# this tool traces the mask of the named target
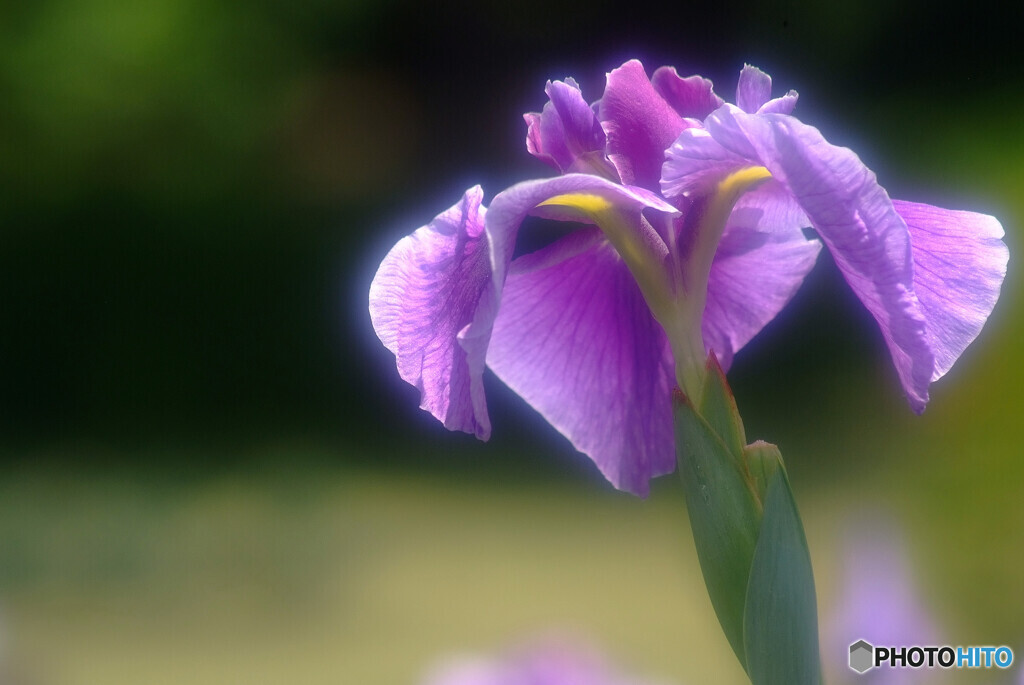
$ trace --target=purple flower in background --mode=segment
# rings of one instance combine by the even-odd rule
[[[500,658],[465,657],[451,660],[436,667],[427,677],[422,685],[655,685],[653,682],[625,676],[616,669],[594,648],[566,638],[548,638],[511,652]]]
[[[941,679],[941,669],[893,669],[887,666],[872,669],[862,675],[854,674],[847,668],[850,644],[862,639],[875,646],[943,645],[947,643],[939,633],[925,601],[921,598],[903,541],[890,521],[868,518],[850,526],[846,538],[839,582],[840,596],[826,628],[829,649],[824,661],[835,677],[829,680],[871,683],[875,685],[907,683],[930,683]]]
[[[370,317],[381,341],[395,354],[401,377],[421,390],[422,406],[450,428],[488,438],[490,431],[481,375],[488,366],[593,461],[617,488],[644,495],[652,477],[673,471],[675,460],[670,392],[677,383],[688,395],[700,391],[708,351],[727,369],[734,355],[789,302],[815,261],[822,244],[802,231],[812,227],[832,253],[844,276],[879,324],[913,409],[924,410],[930,383],[942,376],[979,332],[997,300],[1008,258],[999,222],[990,216],[891,200],[852,151],[827,144],[818,131],[792,117],[796,92],[772,100],[770,77],[749,65],[741,71],[735,105],[723,104],[707,80],[662,67],[649,77],[635,59],[610,72],[602,99],[589,106],[573,79],[548,83],[544,111],[526,115],[528,152],[559,170],[560,177],[522,182],[497,194],[486,209],[480,187],[469,189],[460,202],[397,244],[384,259],[370,288]],[[585,225],[533,254],[512,259],[518,228],[528,214]]]

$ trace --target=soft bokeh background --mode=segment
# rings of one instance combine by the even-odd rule
[[[423,412],[371,331],[365,306],[369,280],[388,247],[480,182],[489,197],[513,181],[549,173],[524,152],[522,112],[541,108],[545,80],[574,75],[592,100],[601,94],[604,73],[631,56],[711,77],[727,99],[745,60],[773,74],[777,89],[801,92],[798,114],[834,142],[855,148],[894,196],[996,214],[1007,228],[1011,268],[993,319],[952,372],[936,386],[924,417],[909,412],[875,327],[825,258],[788,310],[739,356],[730,375],[751,436],[776,441],[785,453],[814,554],[823,626],[823,658],[834,683],[847,680],[845,647],[861,635],[827,634],[844,616],[852,539],[884,542],[877,569],[908,568],[910,591],[943,644],[1010,644],[1024,660],[1024,468],[1019,438],[1024,380],[1024,329],[1017,267],[1024,213],[1024,65],[1015,46],[1022,10],[912,2],[704,3],[655,11],[641,2],[416,3],[390,1],[42,0],[0,8],[0,682],[51,685],[146,683],[415,683],[434,660],[455,652],[490,652],[552,627],[594,639],[631,670],[680,683],[743,682],[706,599],[675,477],[661,479],[646,502],[613,491],[580,455],[497,381],[487,379],[495,436],[489,445],[446,432]],[[955,674],[964,682],[1001,683],[1019,676],[1014,672]]]

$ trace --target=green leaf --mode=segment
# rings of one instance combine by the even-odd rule
[[[743,637],[744,600],[759,527],[760,513],[750,489],[735,458],[725,443],[704,418],[697,413],[688,399],[679,393],[674,404],[677,457],[695,543],[706,587],[722,628],[740,662],[746,667]]]
[[[747,670],[753,685],[815,685],[821,682],[815,589],[810,558],[805,536],[785,468],[779,468],[770,479],[764,499],[764,514],[750,572],[744,621],[744,636]]]

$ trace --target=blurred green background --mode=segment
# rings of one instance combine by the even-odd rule
[[[63,685],[94,683],[414,683],[434,660],[454,651],[490,652],[552,626],[589,636],[634,670],[680,683],[743,682],[705,597],[676,480],[664,477],[645,502],[612,490],[589,463],[494,378],[486,380],[495,434],[489,445],[445,431],[423,412],[370,328],[365,304],[369,281],[388,247],[481,182],[488,197],[516,180],[549,174],[525,153],[522,113],[541,109],[545,80],[573,75],[591,100],[602,92],[604,73],[631,56],[711,77],[727,100],[744,61],[772,73],[778,90],[799,90],[798,116],[861,155],[892,196],[997,215],[1005,226],[1012,257],[1001,300],[980,338],[933,391],[928,412],[917,418],[906,406],[877,330],[825,257],[786,312],[738,357],[730,375],[750,435],[779,443],[786,457],[814,554],[824,632],[833,620],[845,585],[843,555],[850,528],[867,513],[900,532],[920,599],[948,644],[1010,644],[1024,660],[1024,468],[1018,437],[1024,380],[1024,324],[1016,266],[1024,214],[1024,65],[1013,46],[1024,15],[1007,4],[942,10],[930,2],[745,3],[657,10],[640,2],[417,3],[388,1],[42,0],[0,7],[0,682]],[[859,635],[823,641],[825,669],[843,682],[846,646]],[[1010,673],[959,674],[964,682],[1009,682]]]

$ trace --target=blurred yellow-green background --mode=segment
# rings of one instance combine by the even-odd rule
[[[785,454],[814,554],[822,625],[822,654],[831,682],[856,681],[845,667],[844,598],[852,582],[849,547],[857,531],[897,542],[883,556],[910,569],[910,591],[941,644],[1009,645],[1024,659],[1024,463],[1020,439],[1024,324],[1017,267],[1024,213],[1024,66],[1014,45],[1024,14],[1008,5],[943,8],[929,2],[737,3],[666,9],[640,2],[413,3],[392,1],[43,0],[0,8],[0,683],[55,685],[143,683],[417,683],[431,665],[453,653],[493,653],[549,629],[577,634],[600,645],[628,670],[680,684],[743,682],[705,596],[676,479],[662,478],[646,501],[616,492],[567,443],[492,376],[486,381],[495,437],[487,445],[446,431],[423,412],[369,326],[365,300],[371,276],[390,245],[482,182],[488,198],[512,182],[549,173],[525,153],[522,113],[542,108],[545,80],[575,76],[590,99],[599,97],[605,72],[631,57],[711,77],[728,100],[744,61],[772,73],[778,91],[799,90],[798,116],[859,153],[894,197],[995,214],[1003,221],[1012,257],[1001,300],[980,338],[932,392],[932,403],[921,418],[908,409],[875,326],[825,257],[786,312],[738,356],[730,375],[750,436],[778,442]],[[1019,663],[1009,672],[949,673],[945,682],[1017,683]]]

